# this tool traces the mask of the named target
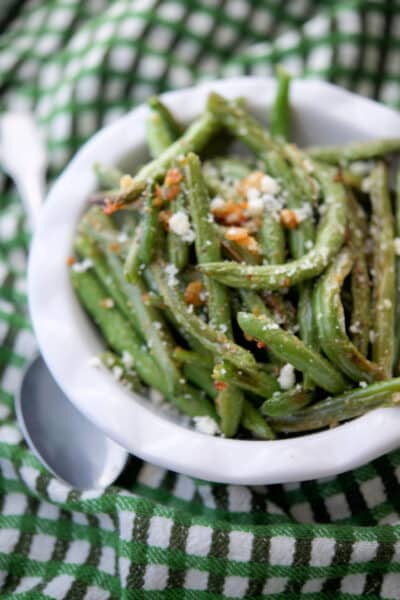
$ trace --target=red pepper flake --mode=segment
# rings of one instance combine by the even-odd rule
[[[69,256],[68,258],[67,256],[66,262],[67,266],[72,266],[76,261],[75,257],[71,256]]]
[[[214,384],[215,389],[218,391],[222,391],[226,390],[228,386],[225,382],[219,381],[215,381]]]
[[[263,342],[259,341],[257,341],[256,345],[258,349],[264,349],[266,346]]]
[[[183,177],[179,169],[175,168],[171,168],[167,171],[164,182],[167,187],[169,187],[179,183],[182,181]]]

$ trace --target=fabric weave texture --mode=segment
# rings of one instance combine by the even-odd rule
[[[116,484],[102,493],[80,493],[63,485],[46,472],[28,450],[16,425],[13,404],[24,366],[37,350],[27,312],[25,271],[29,239],[20,202],[10,180],[0,171],[0,594],[2,599],[159,599],[214,600],[218,598],[312,599],[400,598],[400,451],[392,452],[359,469],[332,478],[295,484],[249,487],[210,484],[172,473],[133,458]],[[322,78],[400,109],[400,0],[294,0],[286,2],[273,0],[4,0],[0,3],[0,109],[29,108],[37,115],[48,142],[51,177],[55,177],[71,156],[94,132],[152,94],[185,86],[204,79],[241,74],[271,75],[276,63],[283,63],[295,76]]]

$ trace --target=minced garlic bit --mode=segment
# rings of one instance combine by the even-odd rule
[[[305,247],[307,250],[311,250],[313,248],[314,244],[312,240],[306,240],[305,243]]]
[[[278,380],[278,382],[282,389],[287,390],[295,386],[295,372],[294,367],[291,363],[287,363],[281,368]]]
[[[396,237],[394,240],[394,244],[395,254],[398,256],[400,256],[400,238]]]
[[[72,266],[72,270],[76,272],[81,273],[86,271],[93,267],[93,262],[91,259],[87,258],[80,262],[75,262]]]
[[[195,236],[194,232],[191,228],[189,218],[186,212],[182,210],[175,212],[170,218],[168,222],[170,230],[174,233],[179,236],[185,241],[190,243],[194,241]]]
[[[361,381],[360,380],[359,385],[362,388],[366,388],[368,384],[367,383],[366,381]]]
[[[206,434],[211,435],[217,435],[221,433],[218,425],[215,420],[208,416],[197,416],[193,418],[194,426],[196,431]]]
[[[174,286],[178,284],[178,281],[176,277],[178,271],[177,267],[173,264],[169,264],[165,267],[165,271],[167,275],[167,282],[170,287]]]
[[[370,330],[369,335],[369,340],[372,345],[375,342],[376,334],[374,330]]]

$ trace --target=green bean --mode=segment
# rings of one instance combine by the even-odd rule
[[[162,154],[176,139],[179,135],[174,135],[174,132],[170,129],[169,124],[165,119],[163,112],[159,112],[157,108],[152,107],[146,122],[147,144],[152,158],[156,158]]]
[[[145,302],[144,298],[147,293],[147,289],[140,277],[136,277],[133,281],[127,282],[125,277],[121,259],[108,245],[103,243],[101,247],[103,251],[113,278],[115,288],[121,291],[126,299],[125,304],[130,313],[135,313],[135,322],[141,334],[146,341],[152,355],[164,373],[171,393],[177,388],[181,376],[171,356],[175,345],[164,320],[162,313],[156,308]],[[103,230],[113,231],[113,225],[111,221],[106,215],[102,215],[102,222]]]
[[[296,180],[296,191],[303,197],[303,201],[312,205],[316,204],[319,198],[320,189],[315,177],[315,171],[318,165],[310,160],[307,155],[294,144],[285,144],[282,148],[283,154],[289,162]]]
[[[189,310],[182,297],[177,285],[169,285],[167,276],[165,272],[166,265],[161,260],[151,265],[152,272],[165,303],[174,313],[176,320],[183,329],[198,339],[202,346],[210,351],[218,358],[225,359],[239,367],[245,369],[251,369],[256,367],[256,361],[251,353],[228,339],[221,331],[217,331]]]
[[[146,122],[146,126],[147,142],[150,154],[153,159],[155,159],[163,153],[174,141],[176,139],[172,134],[167,124],[164,122],[162,117],[159,113],[152,110],[149,115]]]
[[[340,249],[344,240],[347,217],[347,202],[345,190],[342,185],[334,181],[330,173],[320,171],[319,175],[325,196],[326,212],[319,226],[315,246],[303,257],[289,262],[283,265],[268,265],[256,266],[246,265],[230,262],[215,262],[205,263],[200,266],[201,271],[223,283],[227,286],[251,289],[265,289],[273,290],[285,288],[320,275]]]
[[[363,381],[371,382],[375,379],[383,379],[383,374],[378,365],[371,362],[365,358],[347,336],[345,329],[344,310],[341,302],[340,293],[345,279],[353,267],[354,257],[352,253],[348,248],[344,248],[326,272],[317,283],[314,290],[314,306],[320,342],[324,352],[331,361],[345,374],[356,382]]]
[[[395,226],[396,238],[395,242],[396,246],[395,248],[396,252],[396,304],[395,321],[396,325],[395,332],[395,359],[394,363],[397,375],[399,371],[400,351],[400,258],[397,249],[397,244],[400,237],[400,170],[397,172],[396,183],[395,212]]]
[[[323,357],[309,348],[298,338],[294,335],[284,330],[277,325],[272,318],[262,315],[258,317],[252,314],[240,312],[237,317],[239,325],[246,334],[260,340],[267,345],[276,356],[282,360],[291,364],[297,369],[309,375],[312,380],[318,385],[324,389],[332,393],[337,393],[343,390],[345,386],[344,380],[341,374]]]
[[[386,377],[391,377],[394,357],[394,324],[396,295],[395,282],[394,225],[389,192],[388,175],[387,169],[383,163],[379,163],[372,172],[370,177],[372,214],[372,225],[371,229],[374,242],[373,289],[374,314],[373,318],[374,328],[374,340],[372,344],[372,356],[374,361],[381,366]]]
[[[165,123],[174,139],[178,138],[183,133],[184,129],[181,123],[177,121],[172,113],[162,101],[157,96],[153,96],[148,99],[148,104],[151,110],[160,115],[164,123]]]
[[[187,194],[192,222],[195,233],[195,249],[198,263],[221,260],[220,242],[214,231],[213,225],[209,220],[209,199],[201,168],[200,160],[191,152],[183,161],[183,171],[187,190]],[[222,327],[231,338],[232,330],[230,312],[229,299],[226,288],[219,283],[205,276],[204,281],[207,292],[207,301],[211,325],[218,328]]]
[[[220,178],[227,181],[231,184],[237,183],[248,175],[252,169],[252,163],[241,157],[218,157],[208,162],[213,165],[214,165],[218,172]]]
[[[400,138],[384,138],[368,141],[352,142],[344,145],[322,146],[315,146],[307,149],[307,153],[313,158],[336,165],[345,165],[351,162],[383,157],[391,153],[400,151]]]
[[[271,417],[284,416],[289,415],[307,406],[313,400],[310,391],[296,387],[287,391],[276,392],[262,404],[260,410],[262,414]]]
[[[249,147],[262,161],[271,175],[280,179],[283,184],[288,187],[288,201],[294,204],[293,208],[301,208],[304,203],[304,196],[297,180],[293,175],[285,159],[284,146],[272,138],[264,128],[250,115],[240,107],[236,107],[219,95],[211,93],[208,100],[208,109],[214,113],[221,123]],[[284,238],[279,221],[266,211],[263,218],[264,222],[261,231],[260,242],[265,245],[263,249],[266,261],[272,262],[271,257],[278,263],[283,262],[285,253]],[[306,219],[299,230],[295,230],[290,234],[292,250],[303,243],[304,232],[308,231],[306,239],[313,239],[312,219]],[[294,253],[295,258],[304,253],[299,250]]]
[[[191,350],[187,350],[181,347],[177,346],[173,352],[173,356],[175,360],[179,363],[183,363],[186,365],[199,366],[209,370],[213,368],[214,362],[209,355]]]
[[[202,390],[207,393],[210,398],[215,399],[218,393],[214,385],[214,382],[211,376],[209,369],[202,366],[190,364],[186,363],[183,367],[183,374],[190,382],[194,384]]]
[[[203,356],[203,360],[208,360],[211,365],[213,364],[213,356],[199,341],[196,337],[190,334],[186,329],[182,328],[175,315],[175,311],[166,306],[164,301],[161,296],[159,288],[151,270],[149,269],[145,269],[143,276],[145,282],[148,288],[161,299],[161,308],[167,320],[182,339],[186,341],[187,345],[197,353]]]
[[[173,116],[164,104],[157,97],[153,97],[148,101],[151,108],[147,123],[147,133],[148,143],[152,157],[156,158],[173,143],[182,132],[182,127],[175,120]],[[167,250],[170,263],[174,264],[180,271],[187,265],[189,256],[189,249],[188,245],[182,238],[170,230],[167,235]],[[184,194],[180,193],[170,202],[171,214],[175,214],[185,208]]]
[[[371,327],[371,312],[370,283],[367,260],[365,254],[365,245],[367,241],[368,233],[368,222],[364,211],[353,195],[349,194],[349,203],[352,216],[352,226],[350,231],[351,243],[354,254],[354,263],[351,275],[351,285],[352,305],[350,330],[352,334],[353,343],[363,355],[367,356],[369,341],[369,334]]]
[[[228,158],[219,157],[203,162],[203,172],[207,187],[211,194],[219,196],[228,201],[240,201],[240,196],[236,186],[239,181],[247,176],[251,171],[250,165],[242,159]]]
[[[195,244],[197,260],[200,265],[203,261],[221,260],[221,252],[220,243],[209,220],[209,199],[206,185],[202,174],[201,163],[195,154],[189,153],[183,162],[183,169],[192,221],[195,232]],[[232,338],[232,328],[229,298],[226,288],[219,283],[204,275],[204,281],[207,292],[207,301],[210,325],[226,333],[227,338]],[[235,435],[239,425],[244,395],[232,385],[228,385],[228,389],[219,394],[216,400],[216,405],[221,421],[221,430],[228,437]]]
[[[253,253],[248,250],[243,246],[234,241],[223,238],[221,241],[221,247],[224,255],[235,261],[242,263],[251,264],[255,265],[260,263],[260,257]]]
[[[182,412],[191,416],[198,416],[207,415],[213,418],[216,417],[214,408],[204,396],[192,387],[182,384],[176,393],[170,394],[169,386],[162,371],[157,366],[153,358],[144,351],[140,340],[132,329],[127,326],[125,318],[116,308],[103,308],[104,290],[94,275],[89,272],[79,272],[71,271],[73,284],[84,307],[99,327],[108,344],[120,355],[127,351],[133,359],[135,369],[143,381],[149,386],[157,389]]]
[[[276,93],[270,116],[270,127],[272,135],[276,137],[280,137],[287,140],[290,134],[290,117],[289,94],[291,75],[287,72],[283,66],[279,65],[276,70],[278,79]]]
[[[316,324],[316,320],[313,308],[312,299],[313,287],[312,282],[304,282],[298,285],[298,294],[299,292],[297,311],[297,321],[298,321],[300,337],[306,346],[317,352],[319,351],[320,346],[318,336],[318,332]],[[313,383],[306,374],[304,377],[303,385],[306,389],[310,389],[314,387]]]
[[[77,253],[82,257],[92,261],[94,270],[101,283],[109,295],[115,302],[118,308],[139,335],[141,336],[141,326],[136,312],[128,300],[124,291],[118,283],[114,273],[109,267],[105,257],[87,233],[82,232],[74,241],[74,246]]]
[[[215,365],[213,372],[213,379],[217,381],[221,381],[227,384],[232,384],[244,390],[246,390],[264,398],[268,398],[275,392],[280,389],[276,379],[266,372],[259,369],[254,369],[250,371],[246,371],[241,369],[236,369],[228,363],[223,364],[219,363]]]
[[[238,387],[231,385],[227,385],[226,389],[220,390],[214,400],[220,420],[221,431],[225,437],[233,437],[236,433],[242,417],[243,411],[244,397],[242,392]]]
[[[279,220],[272,212],[265,209],[263,215],[262,221],[259,232],[258,240],[262,249],[264,264],[275,265],[284,263],[286,251],[285,244],[286,243],[284,231]]]
[[[179,271],[183,270],[187,266],[189,259],[189,244],[182,239],[183,238],[172,231],[168,231],[167,240],[167,250],[169,262],[170,264],[174,264]],[[179,193],[171,202],[171,211],[173,215],[180,211],[183,211],[185,207],[185,201],[183,193]]]
[[[151,261],[155,252],[157,234],[161,233],[158,219],[159,213],[158,209],[154,204],[153,189],[148,189],[143,210],[143,217],[136,236],[135,234],[124,265],[124,271],[127,281],[133,282],[138,278],[143,270]]]
[[[127,352],[132,356],[135,368],[145,383],[158,389],[163,394],[167,394],[167,383],[164,376],[151,356],[142,350],[142,341],[132,328],[127,325],[126,320],[119,310],[111,306],[105,307],[104,303],[107,293],[95,276],[90,271],[78,272],[71,269],[71,275],[73,284],[84,307],[99,327],[107,343],[119,354]]]
[[[119,187],[120,180],[123,174],[123,172],[119,169],[105,165],[99,162],[95,162],[93,166],[94,171],[100,188],[113,190]]]
[[[100,359],[103,363],[123,385],[136,392],[143,395],[146,391],[139,378],[136,372],[130,368],[127,367],[119,355],[107,350],[100,355]]]
[[[274,440],[276,437],[274,432],[258,410],[245,398],[243,405],[242,422],[243,426],[248,430],[253,433],[256,438],[267,440]]]
[[[400,383],[400,378],[375,383],[365,387],[348,391],[339,396],[330,397],[302,410],[297,411],[292,415],[275,418],[271,418],[271,423],[275,430],[286,433],[298,432],[319,429],[329,426],[334,426],[342,421],[354,418],[364,414],[368,411],[383,406],[390,406],[397,405],[399,401]]]
[[[262,128],[256,120],[240,106],[236,106],[218,94],[213,92],[209,95],[207,103],[207,108],[210,113],[214,115],[214,118],[218,121],[240,140],[246,144],[257,156],[264,156],[267,151],[275,148],[275,142],[266,130]]]
[[[218,131],[220,127],[216,118],[210,113],[206,111],[188,127],[181,137],[172,144],[158,157],[141,168],[129,184],[124,185],[120,190],[118,197],[114,199],[116,207],[135,201],[145,189],[149,180],[159,180],[164,177],[169,167],[182,155],[192,152],[200,152],[206,144]]]

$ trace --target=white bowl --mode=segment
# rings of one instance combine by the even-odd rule
[[[147,158],[145,147],[145,120],[148,109],[143,106],[130,112],[92,137],[77,154],[53,186],[43,209],[30,254],[28,278],[30,308],[39,346],[54,377],[75,406],[108,435],[132,453],[148,461],[175,471],[211,481],[240,484],[261,484],[297,481],[332,475],[358,466],[396,447],[400,441],[400,410],[396,408],[379,409],[333,429],[286,440],[270,441],[246,441],[217,438],[196,432],[175,422],[154,408],[144,399],[127,391],[108,374],[89,366],[89,359],[102,350],[102,342],[77,300],[71,286],[66,259],[70,255],[77,222],[84,208],[87,195],[96,188],[92,165],[95,161],[128,167],[133,171],[135,166]],[[376,137],[400,136],[400,116],[392,110],[328,84],[314,81],[298,81],[293,84],[292,97],[295,140],[302,145],[332,143]],[[270,79],[244,77],[202,84],[196,87],[165,94],[162,98],[181,120],[190,121],[203,110],[208,92],[214,90],[230,98],[243,96],[257,116],[266,116],[274,95],[275,83]]]

